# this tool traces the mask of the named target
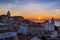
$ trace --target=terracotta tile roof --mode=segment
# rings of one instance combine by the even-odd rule
[[[24,34],[23,36],[20,32],[20,34],[18,34],[18,38],[19,40],[23,40],[24,38]]]
[[[0,34],[1,33],[13,32],[13,30],[0,30]]]
[[[44,24],[48,22],[50,21],[46,20],[46,21],[42,23]]]
[[[27,39],[29,40],[33,38],[34,37],[36,37],[40,39],[41,38],[37,35],[35,34],[31,34],[27,36]]]

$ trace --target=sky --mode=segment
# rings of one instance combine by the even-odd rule
[[[0,0],[0,15],[5,14],[6,14],[8,10],[11,12],[11,16],[23,16],[24,18],[33,19],[51,19],[53,17],[56,19],[60,19],[60,0]]]

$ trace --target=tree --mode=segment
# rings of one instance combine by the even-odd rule
[[[41,39],[43,40],[46,40],[46,37],[44,36],[43,35]]]

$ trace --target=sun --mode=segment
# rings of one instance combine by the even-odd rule
[[[42,17],[38,17],[38,20],[42,19],[40,18]]]

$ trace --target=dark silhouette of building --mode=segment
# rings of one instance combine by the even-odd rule
[[[10,17],[10,11],[8,11],[7,14],[8,17]]]

